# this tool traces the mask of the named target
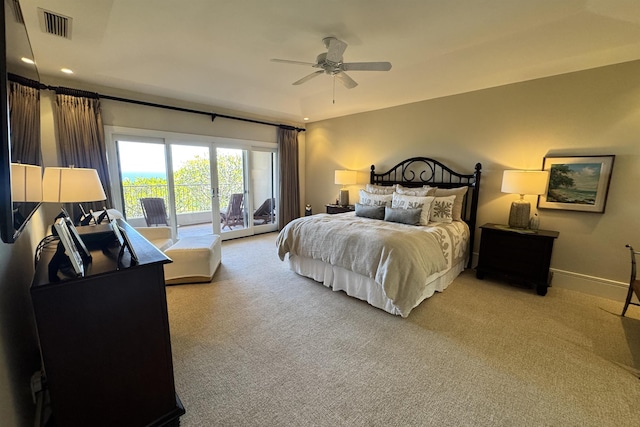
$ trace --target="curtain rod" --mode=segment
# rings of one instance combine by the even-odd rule
[[[40,83],[40,89],[52,90],[58,93],[66,94],[74,96],[82,96],[92,98],[104,99],[140,105],[177,111],[210,116],[212,123],[217,117],[251,123],[277,127],[290,130],[294,130],[298,132],[305,132],[305,128],[299,128],[294,126],[274,123],[251,119],[228,115],[197,110],[161,104],[118,97],[68,88],[62,87],[51,86]]]

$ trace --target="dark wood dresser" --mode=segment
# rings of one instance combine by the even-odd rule
[[[169,259],[124,222],[120,222],[130,239],[139,260],[138,265],[127,267],[131,261],[127,253],[123,256],[120,268],[117,263],[118,249],[90,249],[93,260],[86,267],[85,278],[68,278],[59,273],[62,281],[50,284],[47,268],[53,250],[43,250],[31,288],[31,294],[42,358],[45,389],[49,394],[52,417],[47,425],[62,426],[150,426],[179,425],[179,418],[185,411],[175,391],[174,378],[163,266]]]

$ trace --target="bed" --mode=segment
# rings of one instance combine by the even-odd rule
[[[369,183],[362,191],[355,212],[336,214],[320,214],[302,217],[288,223],[280,232],[276,241],[279,257],[283,262],[287,257],[291,269],[298,274],[313,279],[336,291],[343,291],[348,295],[362,300],[391,314],[407,317],[413,309],[436,292],[442,292],[465,268],[471,266],[471,251],[473,247],[481,172],[481,164],[477,163],[472,173],[459,173],[436,160],[424,157],[415,157],[402,161],[384,173],[377,173],[372,164]]]

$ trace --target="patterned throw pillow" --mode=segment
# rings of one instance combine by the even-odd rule
[[[406,224],[411,225],[418,225],[420,224],[422,209],[419,208],[415,209],[409,209],[393,208],[385,207],[384,220],[386,221]]]
[[[387,186],[370,184],[366,184],[365,188],[365,192],[366,191],[373,194],[391,194],[395,191],[396,187],[396,185]]]
[[[456,196],[452,195],[453,196],[439,197],[435,197],[435,198],[431,206],[430,221],[435,222],[447,223],[451,223],[453,219],[453,211],[454,203]]]
[[[437,197],[455,195],[456,197],[453,208],[452,216],[454,221],[459,221],[462,217],[462,206],[465,195],[469,187],[461,187],[449,189],[445,189],[437,188],[434,195]]]
[[[413,209],[422,209],[421,216],[420,225],[427,225],[429,221],[430,211],[431,205],[435,197],[428,196],[424,197],[403,195],[394,192],[391,206],[392,208]]]
[[[360,190],[360,204],[368,206],[391,206],[393,195],[391,194],[374,194],[367,192],[364,190]]]

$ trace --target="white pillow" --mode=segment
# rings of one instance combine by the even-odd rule
[[[456,198],[455,194],[450,196],[442,197],[435,197],[434,201],[432,202],[430,216],[430,221],[435,222],[447,223],[451,223],[453,219],[453,211],[454,203]]]
[[[418,208],[422,209],[420,223],[420,225],[427,225],[429,221],[430,211],[431,205],[435,197],[427,196],[423,197],[417,196],[402,195],[394,192],[391,208],[414,209]]]
[[[405,187],[399,184],[396,187],[396,191],[398,194],[424,197],[433,194],[428,194],[431,192],[435,192],[435,190],[430,187],[419,187],[417,188]]]
[[[359,195],[360,193],[360,204],[367,206],[391,206],[393,195],[391,194],[376,194],[370,193],[364,190],[360,190]]]
[[[396,187],[396,185],[387,186],[371,184],[366,184],[365,188],[365,192],[366,191],[373,194],[391,194],[395,191]]]

